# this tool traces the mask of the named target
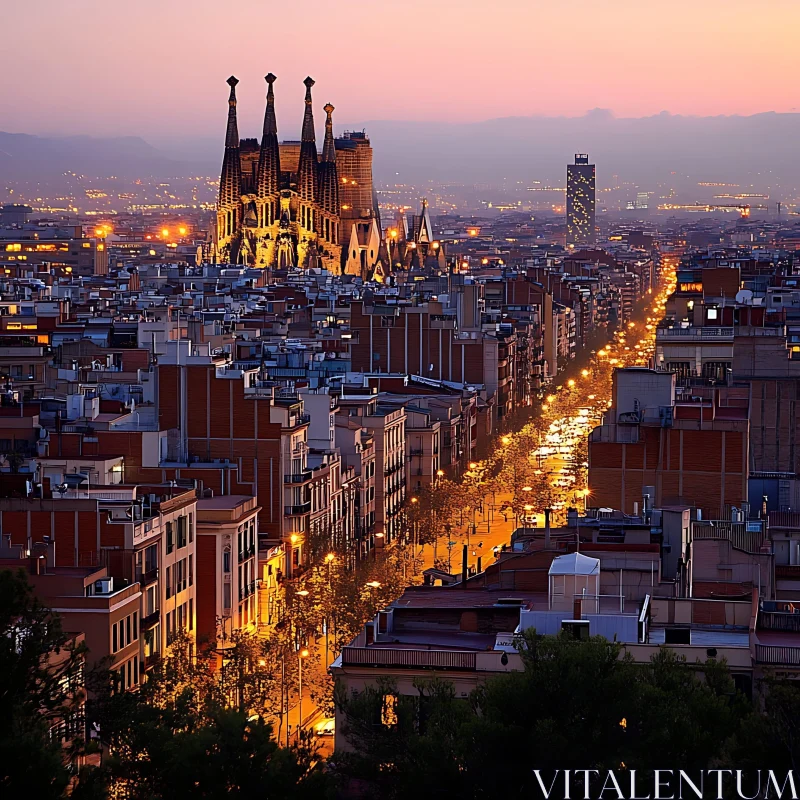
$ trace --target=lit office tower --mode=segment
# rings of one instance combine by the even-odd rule
[[[589,157],[585,154],[575,154],[575,163],[567,165],[567,193],[566,198],[567,220],[567,244],[576,246],[593,245],[595,241],[595,164],[589,164]]]

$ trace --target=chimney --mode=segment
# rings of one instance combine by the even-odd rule
[[[467,545],[465,544],[462,551],[462,584],[466,583],[467,579],[468,571],[468,552]]]
[[[551,508],[544,508],[545,526],[544,532],[545,538],[545,549],[549,551],[551,544],[551,531],[550,520]]]
[[[574,600],[573,609],[573,620],[582,620],[582,598],[577,596]]]

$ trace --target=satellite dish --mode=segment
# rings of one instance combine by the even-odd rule
[[[753,291],[746,289],[742,289],[737,292],[735,298],[737,303],[744,304],[749,304],[753,297]]]

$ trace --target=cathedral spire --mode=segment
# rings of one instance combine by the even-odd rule
[[[317,185],[318,177],[317,173],[318,163],[312,105],[311,87],[316,83],[308,76],[304,82],[306,88],[305,105],[297,179],[298,193],[302,201],[309,203],[315,202],[317,191]]]
[[[332,115],[334,108],[330,103],[323,107],[326,113],[325,136],[321,163],[319,165],[319,179],[320,201],[325,211],[333,215],[339,215],[340,211],[339,198],[339,179],[336,164],[335,145],[334,141]]]
[[[220,206],[231,206],[238,200],[241,190],[241,168],[239,150],[239,138],[237,122],[235,88],[239,81],[232,75],[227,81],[230,88],[228,119],[226,133],[225,150],[221,173],[219,199]]]
[[[335,109],[333,105],[329,103],[323,107],[326,113],[325,134],[322,158],[322,162],[335,162],[335,147],[333,133],[333,129],[332,114]]]
[[[276,80],[276,76],[270,72],[265,78],[268,85],[266,109],[265,113],[262,139],[259,157],[257,175],[257,194],[261,198],[277,195],[279,189],[280,173],[280,164],[279,145],[277,135],[277,126],[274,105],[274,96],[273,85]]]
[[[273,134],[277,134],[277,126],[274,105],[274,93],[273,86],[277,78],[273,73],[270,73],[264,78],[268,85],[267,100],[263,130],[263,135]]]
[[[303,143],[310,142],[315,142],[315,133],[313,115],[311,89],[316,82],[311,77],[307,77],[303,83],[306,87],[305,102],[305,109],[303,122],[301,139]]]

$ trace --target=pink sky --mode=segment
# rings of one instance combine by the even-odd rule
[[[641,116],[662,112],[707,115],[799,110],[796,35],[800,27],[800,3],[795,0],[365,0],[139,0],[130,2],[87,0],[37,0],[32,4],[14,2],[4,9],[4,64],[0,95],[0,130],[55,134],[222,135],[226,112],[226,78],[233,73],[239,78],[240,133],[253,136],[259,133],[267,71],[276,73],[279,135],[296,136],[302,115],[303,77],[314,76],[316,107],[333,102],[338,123],[386,119],[470,121],[509,115],[580,115],[595,107],[609,108],[618,116]]]

